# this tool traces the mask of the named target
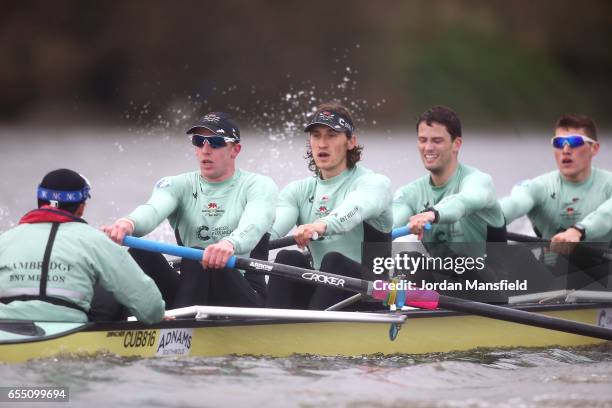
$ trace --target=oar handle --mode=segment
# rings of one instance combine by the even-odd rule
[[[404,227],[400,227],[393,229],[392,234],[392,240],[394,240],[397,238],[411,234],[410,230],[409,230],[408,226],[402,226]],[[432,227],[431,223],[427,223],[424,227],[425,230],[429,231]]]
[[[201,261],[205,250],[193,248],[169,244],[126,235],[123,241],[123,245],[133,248],[151,252],[163,253],[180,257],[196,261]],[[225,267],[234,268],[236,263],[236,256],[231,256]]]
[[[268,249],[271,250],[282,248],[290,246],[297,244],[293,235],[289,235],[282,238],[277,239],[269,241]],[[323,239],[323,237],[319,237],[317,233],[315,232],[312,237],[311,241],[317,241]]]

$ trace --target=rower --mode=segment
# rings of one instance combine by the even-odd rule
[[[418,236],[428,250],[430,255],[442,258],[448,256],[467,255],[476,259],[485,255],[487,242],[506,242],[506,232],[505,223],[501,209],[496,199],[494,184],[491,176],[473,167],[460,163],[458,157],[463,141],[460,119],[454,111],[444,106],[435,106],[421,114],[416,123],[417,137],[417,147],[424,166],[428,174],[400,188],[396,193],[393,203],[394,227],[403,227],[407,225],[410,232]],[[459,280],[481,276],[486,273],[473,269],[469,271],[463,270],[441,278]],[[417,284],[422,280],[435,280],[430,271],[423,270],[412,277]],[[496,300],[497,296],[492,294],[492,298],[484,300]],[[490,253],[486,263],[492,263]]]
[[[125,250],[114,243],[98,230],[88,225],[82,218],[91,187],[85,178],[72,170],[59,169],[46,174],[38,188],[38,209],[31,211],[21,218],[18,226],[0,235],[0,319],[51,321],[86,322],[96,282],[110,292],[140,320],[146,323],[160,322],[164,315],[164,302],[154,282],[147,277]]]
[[[320,104],[304,131],[309,133],[307,154],[308,166],[315,176],[292,182],[281,191],[271,234],[272,238],[282,237],[295,227],[294,238],[300,248],[309,247],[313,260],[313,265],[301,251],[283,250],[277,254],[275,262],[295,266],[318,269],[336,274],[358,278],[368,277],[367,260],[363,261],[362,246],[364,242],[391,242],[392,220],[390,182],[388,178],[358,165],[363,147],[359,145],[355,134],[352,115],[347,108],[336,102]],[[275,308],[324,309],[348,297],[348,293],[338,289],[297,283],[281,277],[270,276],[268,287],[268,300],[265,306]]]
[[[163,256],[137,250],[129,250],[146,273],[153,278],[160,288],[166,302],[174,308],[196,305],[259,307],[264,305],[266,289],[265,279],[262,274],[224,268],[228,260],[233,254],[267,260],[268,231],[272,225],[277,194],[277,187],[271,178],[236,168],[236,160],[242,148],[239,128],[230,115],[220,112],[212,112],[204,116],[186,130],[200,170],[170,177],[165,177],[158,181],[148,202],[138,207],[131,214],[102,229],[115,241],[121,243],[125,235],[143,236],[150,232],[167,218],[174,230],[179,244],[191,247],[206,248],[201,262],[183,259],[180,276],[173,270]]]
[[[612,239],[612,172],[595,167],[591,163],[600,150],[596,125],[592,119],[582,114],[567,114],[560,117],[555,124],[555,132],[551,141],[557,170],[539,176],[533,179],[519,182],[512,190],[511,194],[500,201],[505,217],[508,223],[526,214],[537,235],[552,242],[551,247],[552,251],[564,254],[571,252],[576,243],[583,241],[609,246]],[[578,255],[571,261],[584,268],[596,268],[603,260]],[[604,266],[601,274],[606,275]]]

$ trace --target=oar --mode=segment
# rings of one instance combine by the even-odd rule
[[[581,252],[586,255],[596,257],[600,257],[606,260],[612,261],[612,250],[603,248],[600,248],[582,243],[578,243],[576,250]],[[522,242],[543,243],[550,244],[550,241],[539,237],[530,236],[516,233],[508,232],[507,235],[508,240],[518,242]]]
[[[271,250],[277,249],[294,245],[296,244],[294,237],[295,236],[289,235],[282,238],[271,240],[269,242],[268,248]],[[408,226],[404,226],[393,229],[392,234],[392,241],[400,237],[405,236],[411,234]],[[431,224],[427,223],[424,227],[426,231],[431,229]],[[319,240],[318,236],[317,238],[312,239],[315,240]]]
[[[405,304],[414,307],[425,309],[441,308],[507,321],[565,332],[599,338],[612,341],[612,329],[537,314],[524,311],[441,295],[431,290],[416,289],[398,292],[398,296],[406,298]],[[364,293],[378,300],[386,299],[390,291],[384,288],[380,289],[375,287],[374,282],[313,270],[247,258],[232,256],[226,267],[243,269],[281,276],[299,281],[341,289],[359,293]],[[123,244],[130,247],[153,252],[160,252],[190,259],[201,262],[203,250],[184,247],[147,240],[130,236],[125,236]]]
[[[289,247],[297,244],[293,235],[289,235],[284,237],[269,241],[268,245],[268,249],[272,250]],[[411,234],[407,226],[397,228],[392,231],[392,241],[399,237]],[[173,259],[171,265],[172,269],[176,270],[180,270],[181,263],[181,259]],[[312,240],[315,241],[324,239],[315,235]],[[431,227],[431,224],[426,224],[425,229],[430,231]]]
[[[277,239],[269,241],[268,248],[270,250],[278,249],[294,245],[296,245],[295,239],[293,235],[289,235],[282,238]],[[312,241],[317,241],[323,239],[321,236],[321,239],[315,231],[312,238]]]
[[[296,244],[294,237],[292,235],[288,235],[288,236],[270,241],[268,247],[271,250],[291,246]],[[405,236],[411,234],[411,233],[407,226],[404,226],[393,229],[392,234],[392,241],[400,237]],[[430,230],[432,225],[428,223],[424,226],[425,230]],[[319,240],[316,238],[312,240]]]

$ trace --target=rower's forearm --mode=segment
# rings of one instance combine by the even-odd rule
[[[612,197],[599,206],[596,210],[587,215],[580,223],[585,227],[585,236],[587,241],[595,241],[604,239],[604,240],[609,241],[612,234]]]

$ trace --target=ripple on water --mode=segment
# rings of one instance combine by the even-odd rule
[[[284,358],[232,356],[208,358],[178,358],[156,359],[122,358],[106,354],[91,356],[63,356],[59,358],[33,361],[25,364],[0,366],[0,379],[18,379],[19,384],[60,385],[70,384],[71,400],[88,407],[105,406],[120,403],[122,407],[157,406],[216,406],[229,404],[240,406],[257,404],[272,407],[296,406],[305,407],[332,406],[363,407],[539,407],[575,406],[612,407],[612,343],[592,347],[570,348],[489,350],[478,349],[467,352],[383,356],[379,355],[345,358],[299,355]]]

